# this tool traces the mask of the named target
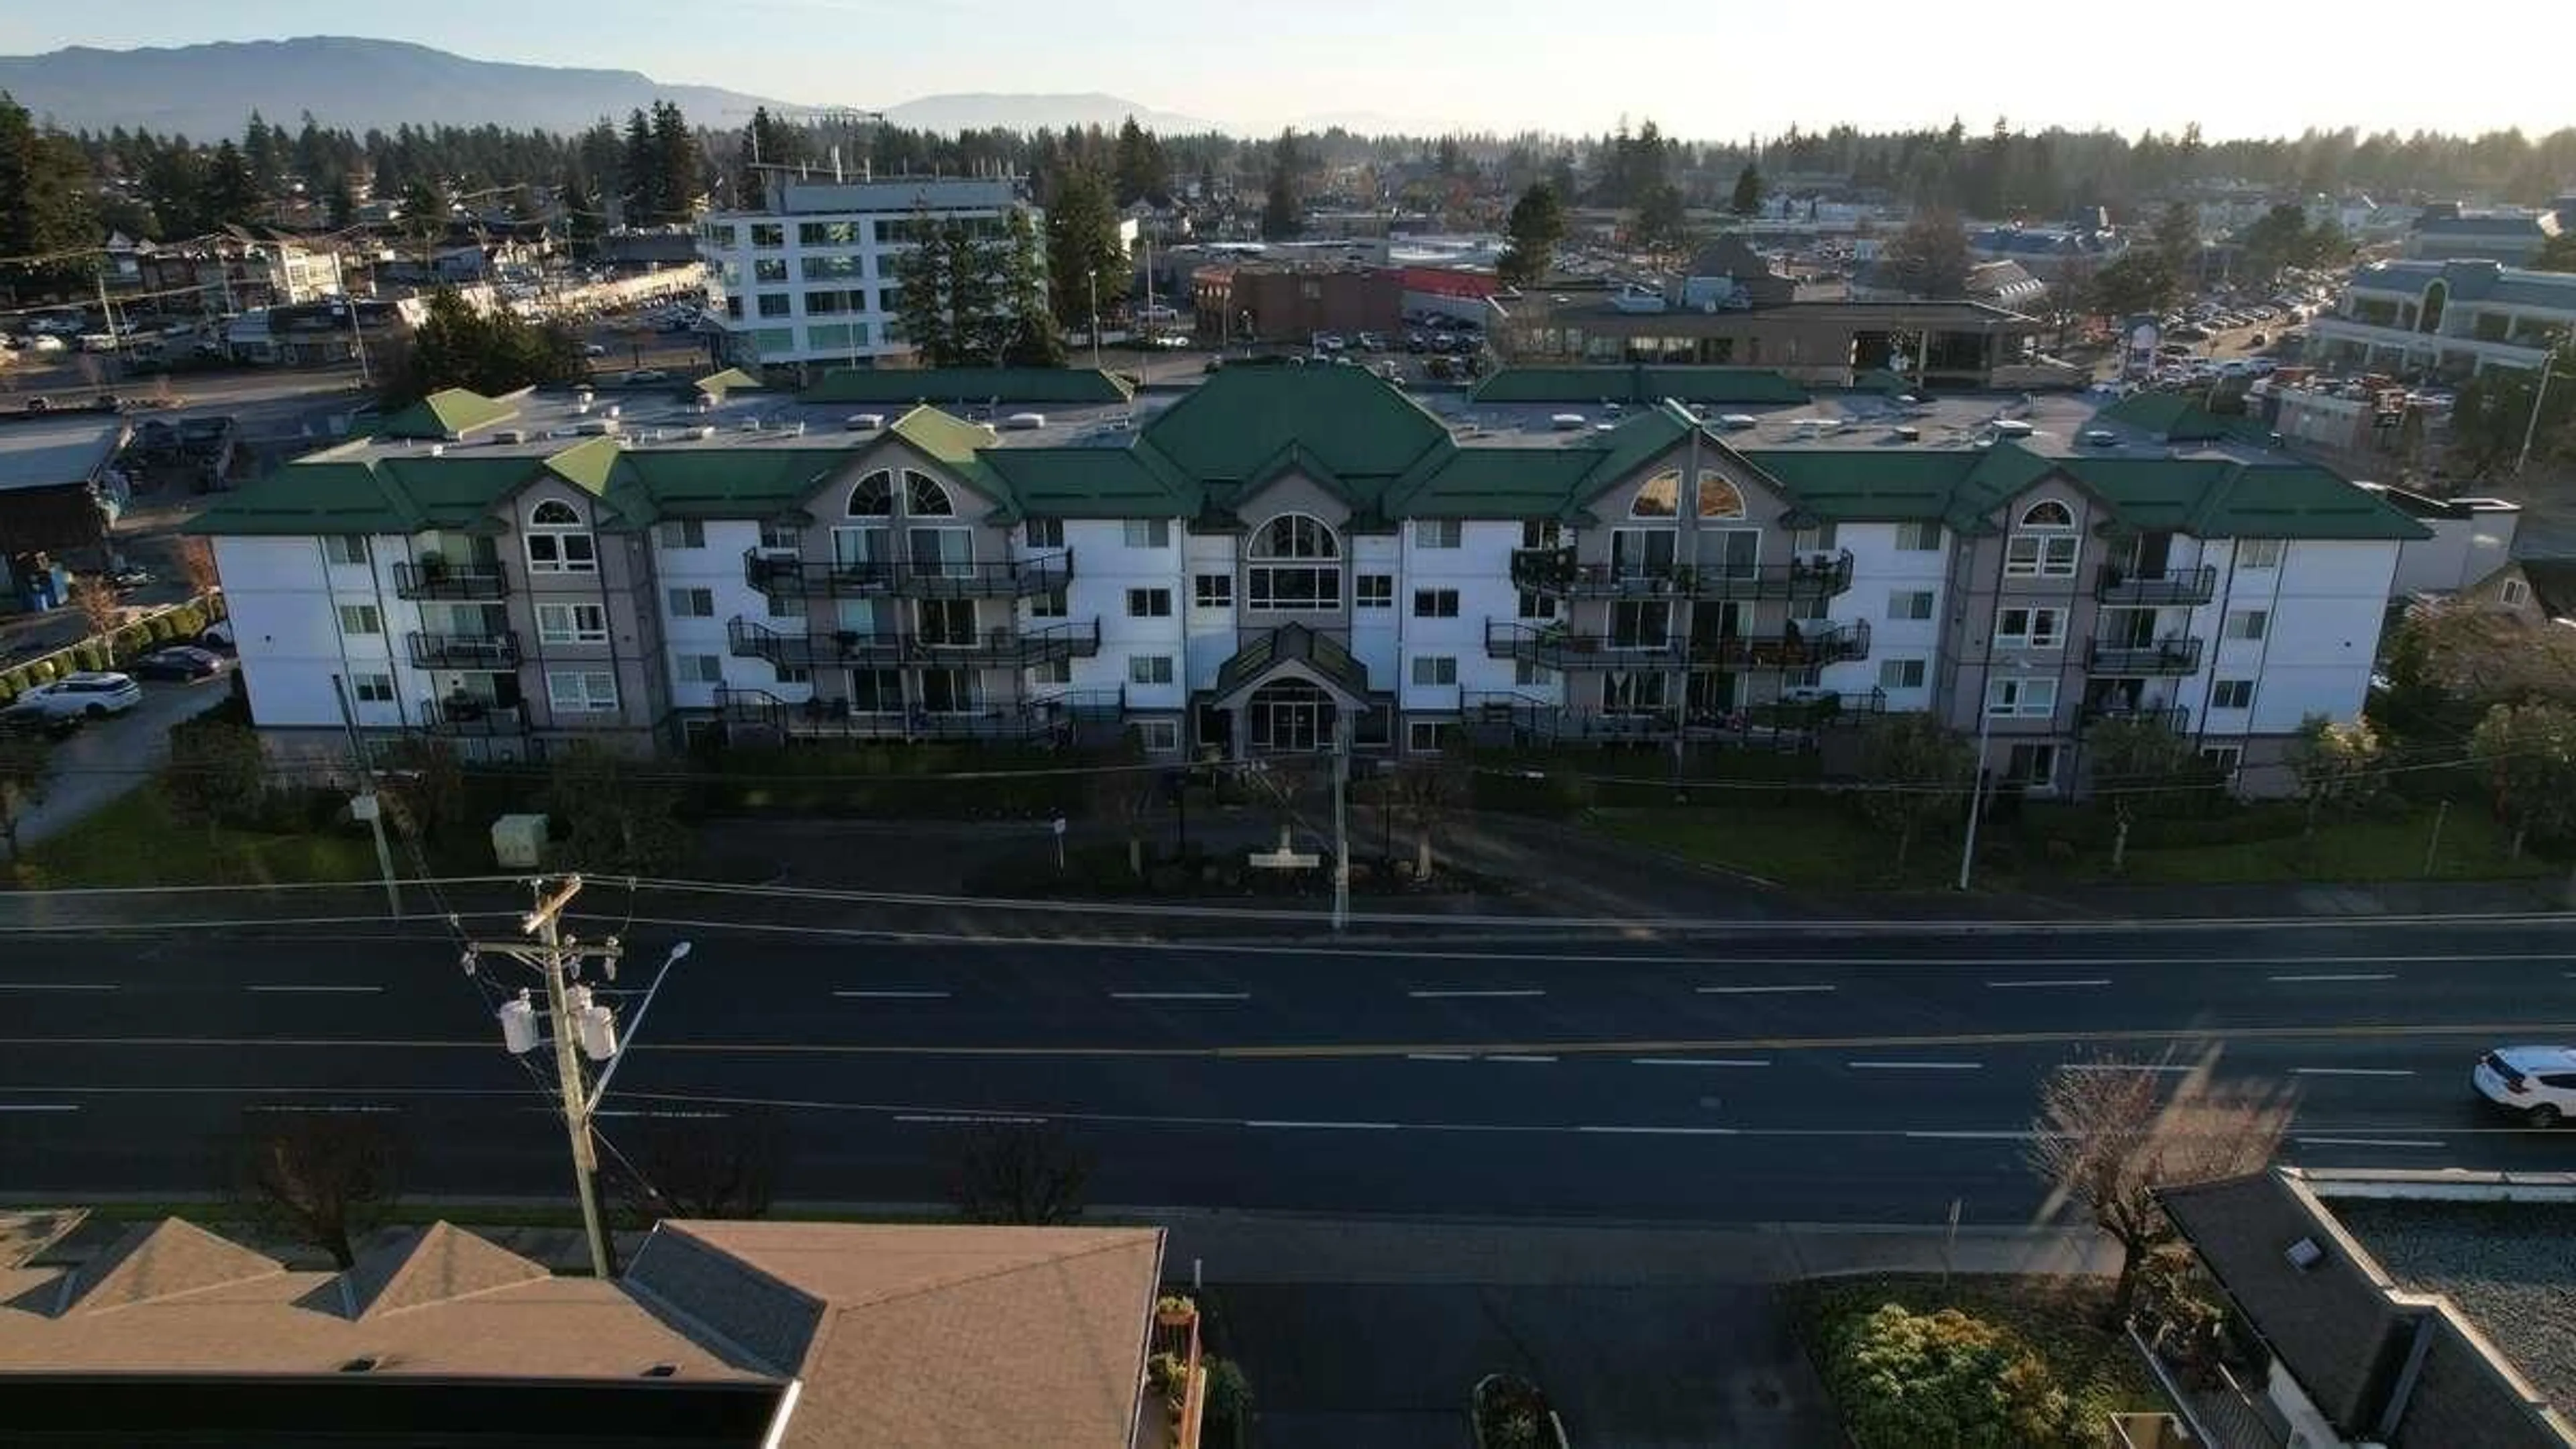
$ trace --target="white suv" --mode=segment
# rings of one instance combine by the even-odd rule
[[[2480,1096],[2500,1108],[2517,1114],[2532,1126],[2549,1128],[2576,1116],[2576,1047],[2527,1045],[2500,1047],[2485,1054],[2473,1069],[2471,1082]]]
[[[49,718],[84,717],[92,720],[131,710],[142,701],[142,691],[134,679],[119,672],[81,672],[28,689],[13,706],[37,712]]]

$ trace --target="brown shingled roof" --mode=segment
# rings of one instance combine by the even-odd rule
[[[362,1256],[338,1281],[343,1306],[350,1317],[361,1318],[458,1298],[551,1276],[544,1266],[440,1220],[394,1244]]]
[[[55,1315],[97,1313],[283,1274],[283,1264],[175,1217],[132,1229],[96,1257],[62,1279]]]

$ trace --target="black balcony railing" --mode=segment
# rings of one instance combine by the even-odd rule
[[[1775,564],[1578,564],[1570,547],[1516,550],[1511,557],[1511,575],[1517,588],[1578,599],[1601,598],[1683,597],[1740,601],[1816,599],[1838,596],[1851,588],[1853,561],[1850,551],[1800,556]]]
[[[459,565],[421,561],[397,561],[394,566],[397,597],[409,600],[494,600],[506,597],[510,589],[505,567],[497,561]]]
[[[522,705],[503,705],[477,698],[452,697],[444,701],[423,701],[420,710],[421,728],[432,734],[462,736],[502,736],[526,734],[530,728],[527,712]]]
[[[514,670],[522,663],[518,637],[511,631],[470,635],[414,632],[408,636],[409,658],[418,667],[500,672]]]
[[[2087,663],[2094,673],[2112,675],[2177,675],[2193,673],[2198,667],[2202,649],[2201,639],[2190,636],[2178,636],[2142,643],[2096,638],[2089,641]]]
[[[922,707],[882,709],[845,699],[821,697],[789,702],[762,690],[718,690],[717,707],[727,721],[764,727],[793,740],[961,740],[1024,741],[1068,737],[1079,724],[1121,719],[1124,708],[1123,690],[1068,691],[1025,701],[956,710],[934,710]]]
[[[1868,621],[1845,624],[1790,621],[1779,630],[1691,639],[1647,639],[1613,633],[1578,632],[1558,627],[1489,621],[1485,635],[1489,657],[1523,660],[1552,669],[1800,669],[1867,658],[1871,644]]]
[[[1707,708],[1618,710],[1563,706],[1520,693],[1467,692],[1461,696],[1461,722],[1468,725],[1509,725],[1520,740],[1556,743],[1610,743],[1670,740],[1676,735],[1693,740],[1775,741],[1806,734],[1839,721],[1885,713],[1887,705],[1883,690],[1855,692],[1809,691],[1794,697],[1720,710]]]
[[[805,597],[859,597],[886,595],[921,598],[1029,598],[1067,587],[1072,569],[1070,552],[1027,559],[973,562],[851,561],[809,561],[781,552],[753,549],[744,556],[745,580],[751,586],[771,595]]]
[[[1025,667],[1099,653],[1101,633],[1097,619],[1033,629],[1000,628],[966,636],[820,629],[813,632],[781,632],[737,616],[728,626],[729,651],[739,657],[756,657],[786,667]]]
[[[2124,569],[2117,565],[2105,565],[2097,578],[2096,599],[2103,604],[2118,606],[2195,606],[2207,603],[2215,596],[2216,570],[2211,565],[2154,573],[2142,573]]]
[[[2190,713],[2187,707],[2135,706],[2114,701],[2110,702],[2087,702],[2083,707],[2080,716],[2081,723],[2086,727],[2106,721],[2133,721],[2157,724],[2175,734],[2188,733]]]

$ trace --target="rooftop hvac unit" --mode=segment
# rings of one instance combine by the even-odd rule
[[[427,449],[430,457],[443,457],[445,450],[444,444],[433,444]]]
[[[1550,425],[1553,430],[1577,430],[1585,426],[1585,419],[1580,413],[1562,413],[1551,416]]]
[[[606,416],[612,419],[622,417],[622,406],[617,404],[611,404],[606,411]]]
[[[799,420],[788,425],[790,435],[800,437],[806,433],[806,422]]]
[[[853,432],[881,430],[885,425],[886,420],[883,414],[863,413],[850,416],[845,421],[845,429]]]
[[[1913,425],[1901,425],[1894,429],[1894,436],[1901,442],[1915,442],[1920,440],[1920,428]]]
[[[539,1032],[534,1008],[524,991],[518,997],[504,1003],[497,1013],[504,1035],[506,1050],[515,1055],[522,1055],[535,1049],[539,1043]]]
[[[711,440],[716,434],[716,429],[712,426],[702,425],[688,430],[688,435],[700,441]]]
[[[524,444],[529,440],[526,430],[516,429],[497,430],[491,437],[491,442],[496,445],[511,445]]]
[[[738,430],[744,432],[760,432],[763,427],[762,421],[756,417],[751,417],[743,420],[738,426]]]
[[[1021,412],[1008,415],[1003,419],[1002,427],[1011,430],[1036,430],[1046,427],[1047,420],[1045,414],[1033,412]]]

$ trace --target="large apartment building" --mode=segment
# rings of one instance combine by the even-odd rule
[[[1801,396],[1775,376],[1716,369],[1582,369],[1502,375],[1481,395],[1414,398],[1354,367],[1231,368],[1168,400],[1081,372],[867,374],[877,397],[907,378],[915,404],[856,411],[832,379],[800,401],[728,387],[611,409],[588,395],[442,396],[221,500],[196,526],[215,537],[256,722],[280,748],[342,749],[341,690],[363,731],[439,733],[512,756],[582,737],[670,747],[705,729],[753,739],[1065,738],[1124,725],[1155,755],[1231,756],[1325,746],[1345,719],[1358,748],[1409,754],[1458,741],[1785,741],[1858,710],[1926,710],[1991,739],[1991,764],[2038,790],[2080,790],[2082,732],[2103,714],[2151,714],[2260,780],[2309,713],[2350,719],[2361,707],[2401,546],[2426,531],[2376,495],[2326,471],[2221,442],[2182,448],[2095,417],[2086,401]]]
[[[958,221],[979,237],[1000,237],[1014,211],[1027,210],[1042,233],[1042,217],[1024,203],[1014,182],[1005,179],[905,178],[881,181],[810,180],[781,173],[771,175],[764,210],[708,214],[697,223],[698,254],[709,270],[711,307],[727,339],[729,360],[747,367],[782,365],[857,366],[911,354],[899,325],[900,260],[912,248],[918,227]]]
[[[2308,357],[2320,365],[2352,371],[2467,378],[2489,367],[2538,367],[2556,346],[2576,337],[2576,275],[2514,268],[2489,260],[2400,260],[2357,268],[2335,310],[2309,322]]]

